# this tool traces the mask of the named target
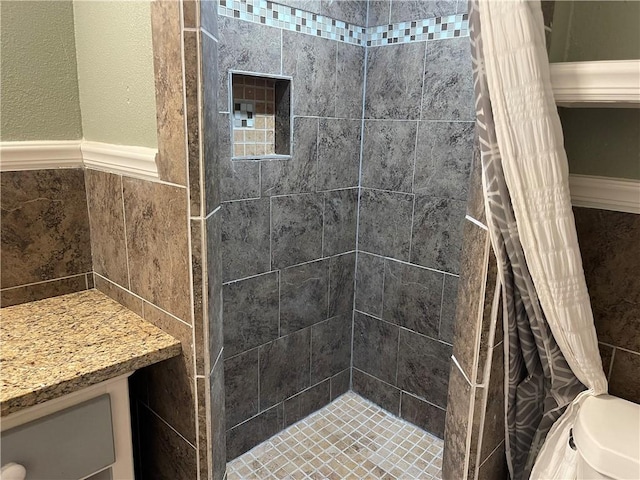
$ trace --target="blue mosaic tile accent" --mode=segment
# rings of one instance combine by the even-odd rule
[[[460,14],[365,28],[342,21],[296,8],[282,5],[266,0],[219,0],[219,14],[228,17],[334,40],[357,45],[370,46],[380,46],[469,36],[468,14]]]
[[[339,41],[357,45],[365,45],[366,28],[302,10],[297,8],[282,5],[266,0],[220,0],[219,7],[219,14],[225,16],[251,22]]]
[[[391,25],[383,25],[371,27],[367,29],[366,41],[366,46],[380,46],[392,44],[416,42],[432,40],[438,40],[451,38],[464,37],[469,35],[468,18],[468,14],[459,14],[399,23]]]

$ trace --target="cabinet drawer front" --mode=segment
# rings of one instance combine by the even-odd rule
[[[2,463],[15,462],[25,466],[28,480],[74,480],[83,478],[114,463],[115,457],[110,398],[106,393],[99,397],[6,431],[1,433],[2,449]]]

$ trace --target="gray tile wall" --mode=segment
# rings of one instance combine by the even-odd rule
[[[469,187],[469,195],[466,207],[468,217],[475,221],[465,220],[463,230],[463,250],[460,262],[459,289],[454,328],[449,332],[453,342],[453,356],[456,361],[451,366],[445,425],[445,445],[443,459],[443,477],[463,480],[490,479],[500,480],[508,478],[504,449],[503,360],[502,325],[492,307],[496,287],[497,269],[496,259],[491,250],[488,232],[485,226],[484,202],[481,192],[481,169],[478,145],[475,145]]]
[[[219,16],[218,169],[220,179],[223,298],[227,457],[232,459],[351,387],[401,417],[443,436],[462,233],[473,137],[471,66],[467,38],[372,48],[359,47]],[[229,69],[293,77],[293,156],[288,160],[232,161],[229,137],[228,75]],[[456,13],[458,1],[423,2],[368,2],[369,24]],[[320,2],[305,2],[305,9],[364,23],[364,2]]]
[[[223,287],[224,361],[227,457],[232,459],[328,402],[349,388],[361,132],[364,48],[219,16],[218,156],[221,190],[221,254]],[[290,160],[231,161],[227,86],[229,69],[292,76],[293,91],[293,142]],[[339,10],[335,16],[364,17],[366,2],[317,2],[318,11]]]
[[[354,332],[353,365],[353,389],[387,409],[441,437],[444,433],[462,238],[462,232],[472,159],[474,122],[471,62],[468,38],[368,48],[363,141]],[[370,2],[369,24],[399,21],[456,12],[457,2],[393,2]]]

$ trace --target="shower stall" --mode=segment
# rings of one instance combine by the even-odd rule
[[[452,366],[455,313],[461,267],[463,229],[479,229],[482,219],[474,212],[465,220],[473,151],[475,118],[466,2],[350,1],[346,2],[254,1],[201,2],[201,29],[204,166],[208,191],[207,218],[212,435],[226,443],[226,459],[230,461],[349,391],[438,437],[444,437],[451,369],[473,382],[463,363]],[[467,247],[483,261],[487,243],[479,239]]]

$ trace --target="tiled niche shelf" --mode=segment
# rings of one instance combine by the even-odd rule
[[[617,107],[640,108],[640,60],[623,60],[621,61],[604,61],[553,63],[550,65],[551,81],[554,95],[556,102],[559,106],[572,107]]]
[[[231,130],[233,150],[233,160],[256,160],[285,159],[290,158],[291,151],[291,78],[275,77],[243,72],[231,72],[229,80],[232,110],[231,115]]]

